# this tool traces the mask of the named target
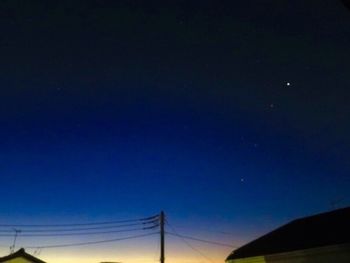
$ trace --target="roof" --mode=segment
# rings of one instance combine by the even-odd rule
[[[350,230],[349,226],[350,218],[350,207],[349,207],[295,220],[239,248],[231,253],[226,260],[267,255],[272,254],[312,248],[350,243]]]
[[[46,263],[46,262],[39,259],[25,252],[26,251],[22,248],[20,249],[14,253],[11,254],[7,256],[3,257],[0,258],[0,262],[4,262],[15,258],[20,257],[24,258],[32,262],[37,263]]]

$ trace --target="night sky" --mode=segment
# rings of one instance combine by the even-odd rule
[[[238,246],[295,218],[350,205],[350,12],[340,1],[325,0],[165,1],[32,1],[2,0],[0,4],[0,173],[1,184],[0,222],[4,224],[35,224],[92,222],[149,216],[165,211],[168,220],[180,233]],[[122,260],[127,263],[157,259],[158,236],[137,241],[80,248],[44,249],[39,257],[50,262],[98,262],[104,260]],[[210,263],[222,262],[232,249],[190,241],[206,258],[187,247],[176,237],[167,236],[167,262]],[[57,240],[26,239],[19,235],[17,247],[67,242],[68,238]],[[0,237],[1,256],[8,254],[13,237]],[[84,237],[87,241],[99,238]]]

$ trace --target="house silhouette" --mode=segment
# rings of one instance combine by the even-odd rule
[[[226,263],[243,263],[278,262],[303,263],[314,262],[321,263],[325,262],[346,263],[350,263],[350,207],[340,209],[294,220],[287,224],[233,251],[226,259]]]

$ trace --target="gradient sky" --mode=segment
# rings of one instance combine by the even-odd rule
[[[320,0],[170,1],[60,1],[56,3],[10,0],[0,2],[0,139],[0,173],[2,186],[0,209],[0,222],[7,224],[29,224],[92,222],[149,216],[164,210],[170,223],[181,233],[238,246],[292,219],[350,204],[350,90],[350,12],[337,0]],[[158,236],[136,241],[80,248],[42,250],[39,257],[51,263],[80,262],[90,263],[110,260],[128,263],[158,259]],[[211,262],[185,245],[181,240],[168,236],[167,241],[167,262]],[[232,249],[190,241],[192,245],[216,263],[222,262]],[[70,241],[70,239],[51,240],[27,239],[19,236],[17,247]],[[14,237],[1,237],[1,255],[6,255]]]

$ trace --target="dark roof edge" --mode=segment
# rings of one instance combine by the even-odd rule
[[[277,228],[263,235],[258,237],[259,238],[254,239],[251,241],[238,248],[231,252],[227,258],[226,257],[225,261],[233,259],[235,259],[234,255],[236,250],[241,249],[239,248],[244,247],[250,245],[250,244],[255,242],[259,240],[264,238],[265,236],[270,235],[270,234],[280,230],[281,229],[301,219],[296,219],[284,224]]]
[[[280,258],[285,256],[286,255],[300,255],[301,253],[316,254],[324,252],[325,250],[333,252],[339,249],[350,249],[350,243],[345,243],[341,244],[331,245],[326,246],[316,247],[304,249],[290,251],[280,252],[276,253],[257,256],[251,256],[239,258],[234,258],[226,259],[225,262],[226,262],[243,259],[246,260],[250,258],[255,258],[259,257],[279,259],[280,261]]]
[[[22,257],[36,263],[46,263],[46,262],[39,259],[25,252],[24,248],[22,248],[20,249],[14,253],[11,254],[0,258],[0,262],[2,262],[13,259],[18,257]]]
[[[285,227],[295,223],[298,222],[311,219],[312,218],[322,216],[339,212],[343,210],[347,210],[350,209],[350,207],[348,206],[346,207],[345,207],[337,209],[331,211],[323,212],[316,214],[308,216],[298,218],[290,221],[283,225],[253,240],[238,248],[231,252],[225,260],[226,261],[234,259],[236,259],[235,255],[235,251],[241,249],[239,248],[245,247],[251,244],[252,243],[264,238],[269,235],[280,230],[280,229],[285,228]]]

